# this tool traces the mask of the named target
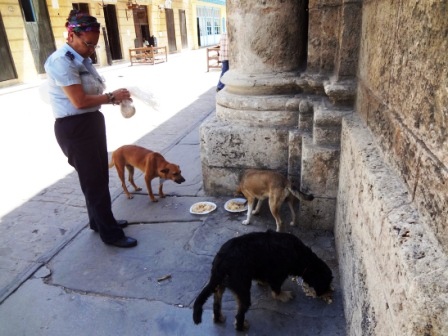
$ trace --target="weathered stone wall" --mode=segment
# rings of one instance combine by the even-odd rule
[[[344,116],[341,140],[341,150],[335,233],[344,294],[348,335],[448,335],[448,107],[448,3],[444,1],[363,1],[356,107],[356,115]]]
[[[339,29],[340,24],[339,20],[341,0],[310,0],[308,5],[309,11],[308,45],[307,72],[313,73],[330,74],[334,69],[335,55],[337,54]]]
[[[365,127],[358,116],[354,115],[344,119],[341,142],[341,161],[335,233],[343,290],[345,311],[347,322],[347,334],[363,336],[376,335],[427,335],[448,335],[448,260],[447,255],[431,230],[428,230],[424,219],[411,201],[407,188],[391,167],[387,166],[371,132]]]
[[[360,53],[357,110],[373,133],[379,145],[386,154],[387,159],[405,182],[412,201],[418,209],[427,226],[427,230],[432,230],[448,253],[448,80],[448,1],[383,1],[364,1],[363,8],[362,31]]]

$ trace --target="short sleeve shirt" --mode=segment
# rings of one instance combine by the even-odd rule
[[[93,66],[90,58],[85,58],[80,55],[72,48],[68,44],[64,44],[63,46],[50,55],[45,64],[45,69],[48,76],[48,89],[53,112],[55,118],[60,118],[95,111],[99,109],[101,105],[80,109],[76,108],[65,94],[62,87],[69,86],[76,84],[81,84],[84,90],[87,95],[97,95],[102,94],[105,88],[104,82],[101,77]]]

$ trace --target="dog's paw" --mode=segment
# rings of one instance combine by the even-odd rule
[[[282,302],[286,302],[292,299],[293,297],[292,292],[290,291],[281,291],[280,294],[277,295],[275,292],[272,292],[272,294],[273,298]]]
[[[234,324],[234,326],[237,331],[247,331],[249,329],[249,325],[250,326],[248,321],[246,320],[244,320],[243,326],[239,326],[238,327],[237,322],[235,319]]]
[[[247,220],[243,220],[242,223],[244,225],[249,225],[250,223],[251,222]]]
[[[143,189],[139,187],[138,187],[134,189],[136,190],[134,191],[140,191]]]
[[[129,199],[133,199],[133,196],[132,195],[128,195],[127,198]]]
[[[158,200],[156,199],[151,199],[152,202],[158,202]]]
[[[276,232],[285,232],[285,230],[283,226],[278,227],[277,225],[276,230]]]
[[[226,320],[226,318],[222,313],[218,316],[213,316],[213,322],[216,323],[224,323]]]

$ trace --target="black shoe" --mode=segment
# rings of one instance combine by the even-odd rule
[[[124,237],[121,238],[113,242],[107,243],[106,244],[118,247],[127,248],[133,247],[137,245],[137,240],[133,238],[124,236]]]
[[[125,220],[116,220],[117,223],[120,228],[124,228],[128,226],[128,222]],[[91,228],[93,231],[98,232],[98,229],[95,227]]]
[[[124,228],[128,226],[128,221],[124,220],[116,220],[117,224],[122,228]]]

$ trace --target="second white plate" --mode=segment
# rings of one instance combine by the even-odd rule
[[[230,212],[242,212],[247,210],[247,201],[245,198],[235,198],[227,201],[224,206],[225,210],[229,211]],[[240,206],[239,207],[235,206],[235,204],[245,204]]]

